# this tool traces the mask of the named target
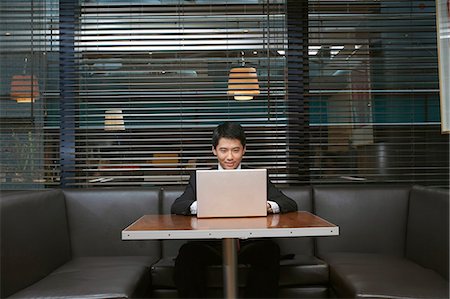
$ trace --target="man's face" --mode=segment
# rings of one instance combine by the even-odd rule
[[[218,144],[216,148],[213,147],[212,150],[214,154],[217,158],[220,164],[223,169],[236,169],[240,164],[242,159],[245,152],[245,147],[241,143],[239,139],[220,138]]]

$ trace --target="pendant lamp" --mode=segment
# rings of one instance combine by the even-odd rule
[[[115,110],[106,110],[105,112],[105,116],[104,129],[107,131],[121,131],[125,130],[125,128],[122,110],[118,109],[113,109]]]
[[[233,95],[235,100],[251,100],[255,96],[260,95],[259,84],[256,69],[252,67],[245,67],[244,55],[242,51],[242,66],[240,67],[233,68],[230,70],[228,84],[228,95]]]
[[[11,90],[10,94],[12,99],[16,100],[17,103],[30,103],[35,101],[39,96],[39,87],[38,82],[35,76],[29,75],[14,75],[11,80]]]

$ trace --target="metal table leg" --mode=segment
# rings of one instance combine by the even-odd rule
[[[223,270],[224,288],[224,292],[225,298],[237,298],[237,238],[226,238],[222,240],[223,256]]]

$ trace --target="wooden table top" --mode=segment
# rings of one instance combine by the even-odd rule
[[[211,218],[198,218],[195,216],[186,216],[169,214],[157,215],[144,215],[128,227],[122,233],[122,239],[128,240],[171,239],[192,239],[215,238],[245,238],[268,237],[311,236],[330,236],[339,234],[339,228],[335,225],[317,216],[305,211],[300,211],[281,214],[270,214],[266,217]]]

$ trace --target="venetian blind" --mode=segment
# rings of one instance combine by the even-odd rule
[[[0,189],[26,189],[58,186],[60,174],[59,153],[59,56],[58,52],[59,7],[58,1],[52,0],[33,0],[0,1],[0,144],[1,148],[0,159]]]
[[[310,183],[376,182],[411,183],[448,187],[449,160],[448,135],[440,134],[438,68],[436,37],[435,2],[430,0],[420,1],[309,1],[309,89],[307,94],[309,111],[305,114],[309,119],[309,149],[304,154],[310,158]]]
[[[81,1],[79,9],[73,16],[75,23],[71,28],[71,16],[67,16],[68,23],[63,34],[69,37],[64,60],[67,79],[60,88],[66,92],[62,112],[64,129],[61,142],[74,145],[66,147],[67,159],[63,160],[63,183],[67,186],[157,185],[178,184],[186,181],[191,170],[213,167],[217,163],[211,151],[211,137],[213,128],[221,122],[231,120],[241,123],[246,130],[248,141],[244,163],[248,166],[269,168],[275,180],[284,181],[287,177],[287,115],[285,74],[287,45],[285,22],[285,4],[281,1],[203,1],[199,2],[181,1]],[[258,77],[260,94],[249,101],[237,101],[227,93],[229,72],[232,67],[255,67]],[[73,41],[73,53],[69,46]],[[75,10],[67,9],[68,15]],[[70,41],[72,30],[74,38]]]
[[[234,120],[242,123],[248,134],[248,146],[245,161],[249,166],[269,168],[273,182],[289,184],[357,183],[411,183],[448,187],[449,159],[449,136],[440,133],[439,102],[434,1],[272,1],[124,1],[21,0],[12,2],[0,1],[0,77],[1,189],[56,187],[70,187],[184,184],[191,170],[211,167],[216,163],[210,148],[211,131],[221,121]],[[240,66],[244,64],[257,70],[260,94],[250,101],[237,102],[227,93],[228,73],[231,68]],[[28,102],[17,101],[22,97],[19,86],[35,98]]]

